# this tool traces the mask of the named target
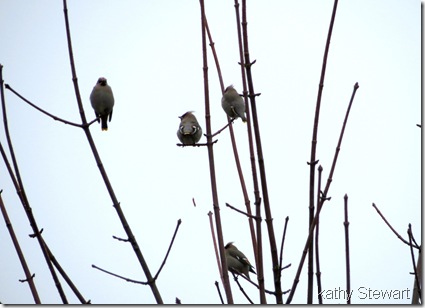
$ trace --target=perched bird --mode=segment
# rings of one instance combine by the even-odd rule
[[[233,245],[233,242],[229,242],[225,247],[225,253],[228,269],[229,271],[239,275],[243,274],[250,279],[249,272],[256,274],[254,268],[246,257],[242,252],[238,250],[236,246]]]
[[[97,82],[92,91],[90,97],[91,104],[95,112],[96,117],[100,117],[102,131],[108,131],[107,121],[109,115],[109,121],[111,121],[113,108],[114,104],[114,99],[111,87],[107,83],[107,79],[103,77],[100,77]]]
[[[240,117],[244,123],[245,122],[247,121],[245,115],[245,104],[243,99],[234,88],[232,84],[226,88],[221,101],[222,105],[222,107],[226,113],[230,118],[236,118]]]
[[[194,145],[199,141],[202,136],[202,130],[196,118],[192,113],[192,111],[188,111],[178,118],[182,119],[181,120],[178,131],[177,130],[177,135],[180,141],[185,145]]]

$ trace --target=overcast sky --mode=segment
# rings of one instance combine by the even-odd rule
[[[96,122],[90,128],[101,158],[119,201],[152,273],[156,273],[166,252],[178,219],[183,219],[169,259],[156,282],[165,303],[174,303],[176,296],[185,304],[220,304],[214,281],[220,281],[207,214],[213,210],[206,148],[177,147],[178,116],[193,109],[205,133],[200,9],[198,1],[179,0],[131,1],[89,1],[75,0],[68,3],[71,33],[79,85],[87,119],[95,119],[88,97],[99,76],[106,77],[115,95],[115,107],[108,131],[104,133]],[[352,304],[410,303],[413,289],[412,263],[409,249],[387,227],[372,206],[373,201],[401,235],[407,239],[407,227],[410,222],[417,241],[421,243],[421,129],[416,126],[421,120],[421,2],[412,0],[359,0],[339,2],[330,49],[319,126],[317,157],[323,168],[323,183],[328,176],[346,109],[355,83],[359,85],[348,122],[329,196],[321,215],[320,249],[323,290],[345,289],[345,267],[343,213],[343,196],[347,194],[349,204]],[[147,304],[156,302],[149,287],[126,282],[92,268],[93,264],[123,276],[142,281],[147,280],[130,245],[113,239],[113,235],[124,238],[125,234],[105,187],[83,131],[48,118],[6,91],[9,126],[27,195],[39,226],[51,250],[85,298],[95,304]],[[267,1],[249,0],[248,5],[248,25],[251,59],[257,61],[253,68],[254,87],[260,94],[257,103],[273,221],[278,247],[281,240],[285,217],[289,216],[283,263],[293,265],[283,272],[282,290],[291,288],[307,235],[308,225],[309,159],[315,106],[325,43],[333,4],[331,0],[287,1]],[[4,81],[37,105],[58,116],[73,122],[80,122],[69,64],[62,1],[2,0],[0,4],[0,60]],[[225,242],[232,241],[254,262],[246,218],[225,207],[226,202],[241,209],[245,208],[233,157],[228,130],[218,136],[214,149],[219,201]],[[0,163],[2,195],[43,304],[61,303],[36,240],[28,237],[32,231],[4,165]],[[237,91],[242,92],[234,4],[232,0],[206,1],[206,12],[220,62],[225,85],[234,84]],[[17,280],[25,277],[5,225],[0,221],[0,302],[10,304],[29,304],[33,301],[28,285]],[[227,122],[220,103],[221,92],[214,63],[209,51],[209,74],[212,129],[216,131]],[[246,127],[239,119],[233,124],[250,199],[254,200]],[[397,300],[364,298],[362,291],[369,290],[410,290],[409,297]],[[273,290],[271,259],[266,225],[263,220],[263,234],[266,289]],[[306,303],[307,271],[305,267],[292,303]],[[236,303],[248,303],[232,280],[233,297]],[[258,292],[253,286],[241,281],[255,303],[259,303]],[[70,303],[79,303],[78,299],[65,287]],[[333,298],[324,303],[344,303],[344,299]],[[6,147],[6,139],[1,128],[0,141]],[[267,294],[267,303],[275,303],[275,298]],[[317,286],[313,302],[317,303]]]

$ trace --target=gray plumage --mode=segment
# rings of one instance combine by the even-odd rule
[[[102,131],[108,131],[107,121],[109,115],[109,121],[111,121],[113,108],[114,104],[114,99],[111,87],[107,83],[106,78],[100,77],[97,82],[92,91],[90,97],[91,104],[95,112],[96,117],[100,117],[101,123],[101,127]]]
[[[188,111],[178,118],[182,119],[181,120],[178,131],[177,130],[177,135],[180,141],[185,145],[191,145],[195,144],[199,141],[202,136],[202,130],[196,118],[192,113],[192,111]]]
[[[230,118],[236,118],[240,117],[244,123],[245,122],[247,121],[245,115],[245,104],[243,99],[234,88],[232,84],[226,88],[221,101],[222,105],[222,107],[226,113]]]
[[[229,271],[239,275],[243,274],[250,279],[249,272],[256,274],[253,267],[247,258],[242,252],[238,250],[236,246],[233,245],[233,242],[229,242],[225,247],[225,253],[228,269]]]

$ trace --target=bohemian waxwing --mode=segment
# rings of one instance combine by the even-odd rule
[[[194,145],[199,141],[202,136],[202,130],[196,118],[192,113],[192,111],[188,111],[178,118],[182,119],[181,120],[178,131],[177,130],[177,135],[180,141],[185,145]]]
[[[239,275],[244,274],[249,279],[249,272],[256,274],[253,267],[249,261],[243,253],[237,249],[237,247],[233,245],[233,242],[229,242],[225,247],[225,253],[228,269],[229,271]]]
[[[236,118],[240,117],[244,123],[247,121],[245,115],[245,104],[243,98],[239,96],[238,92],[234,89],[233,85],[231,85],[226,88],[221,101],[222,105],[222,107],[226,113],[230,118]]]
[[[102,131],[107,131],[108,129],[107,123],[108,115],[111,122],[113,108],[114,104],[114,99],[111,87],[107,83],[106,78],[100,77],[97,82],[92,91],[90,97],[91,104],[95,112],[96,117],[100,116],[101,124]]]

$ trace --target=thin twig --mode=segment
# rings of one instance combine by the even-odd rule
[[[187,144],[177,143],[176,145],[180,147],[194,147],[207,146],[211,145],[208,143],[203,143],[191,144]],[[217,143],[218,140],[215,140],[210,143],[212,144]]]
[[[350,272],[350,263],[349,242],[349,231],[348,210],[348,198],[347,194],[345,194],[344,199],[344,219],[345,239],[345,243],[346,263],[346,294],[351,294]],[[348,296],[347,304],[351,304],[351,298],[352,297]]]
[[[232,273],[234,280],[237,284],[240,290],[245,297],[250,303],[250,304],[254,304],[254,303],[250,298],[241,285],[238,280],[237,275],[235,275],[232,271]]]
[[[224,302],[220,289],[219,284],[216,280],[215,283],[215,285],[220,298],[221,304],[224,304]]]
[[[335,170],[337,161],[343,138],[348,118],[355,95],[359,86],[357,81],[354,86],[350,101],[348,106],[343,124],[341,130],[340,135],[336,149],[326,185],[324,190],[314,219],[310,228],[309,232],[303,252],[301,258],[291,291],[286,302],[288,304],[292,301],[301,273],[308,250],[309,245],[312,240],[315,227],[324,203],[326,201],[329,199],[327,196],[329,189],[333,179],[333,175]]]
[[[283,232],[281,244],[279,263],[279,267],[282,271],[283,254],[284,242],[285,242],[287,226],[289,220],[289,216],[288,215],[285,219],[284,229]]]
[[[215,253],[216,257],[217,265],[219,270],[220,276],[223,282],[223,277],[221,265],[219,255],[216,238],[214,230],[214,226],[212,218],[213,213],[210,211],[208,212],[210,227],[213,243]]]
[[[131,282],[136,284],[149,285],[149,282],[144,282],[128,278],[111,272],[101,268],[93,264],[92,263],[92,267],[101,271],[108,274],[113,276],[127,281],[127,282]]]
[[[318,298],[319,304],[323,304],[323,297],[319,294],[322,294],[321,273],[320,267],[319,246],[319,226],[320,216],[318,216],[317,219],[315,234],[315,248],[316,274],[318,290]],[[321,197],[321,181],[322,173],[323,169],[321,165],[319,165],[318,170],[318,176],[317,195],[317,199],[316,203],[319,207],[315,210],[320,212],[319,208],[321,205],[320,201]]]
[[[50,117],[54,119],[55,120],[62,122],[69,125],[78,127],[82,128],[82,125],[65,120],[54,115],[44,110],[31,102],[16,91],[9,85],[7,84],[6,83],[5,88],[9,90],[17,96],[22,100],[37,110]],[[96,121],[96,120],[97,119],[93,120]]]
[[[112,238],[113,238],[119,241],[125,242],[129,242],[129,239],[128,238],[126,239],[121,238],[113,235]]]
[[[232,124],[235,119],[233,118],[234,119],[230,119],[228,123],[222,128],[218,130],[218,131],[211,135],[213,136],[210,137],[214,137],[219,134],[228,127]]]
[[[165,264],[172,247],[173,244],[179,228],[182,221],[179,219],[177,223],[177,225],[171,241],[168,249],[164,259],[157,273],[154,277],[154,279],[155,281],[158,277],[161,271]]]
[[[412,242],[412,234],[411,225],[409,222],[407,233],[408,233],[410,248],[411,255],[414,272],[415,277],[416,287],[418,294],[419,299],[421,300],[421,286],[419,280],[418,272],[417,271],[415,259]]]
[[[237,212],[242,214],[248,217],[249,218],[256,219],[256,216],[252,215],[249,214],[236,208],[231,205],[227,203],[226,202],[226,206],[232,209]]]
[[[376,203],[372,203],[372,205],[380,216],[384,221],[387,225],[398,238],[405,244],[410,246],[410,243],[401,236],[392,226],[387,220],[375,204]],[[414,248],[420,249],[421,248],[417,245],[412,244]]]
[[[259,289],[259,285],[250,279],[248,278],[244,275],[240,275],[238,276],[243,278],[250,283]],[[272,295],[276,295],[276,292],[265,289],[265,293]],[[287,265],[280,270],[282,270],[290,267],[292,265],[290,264]],[[289,290],[287,291],[283,291],[282,294],[283,295],[289,292]]]

